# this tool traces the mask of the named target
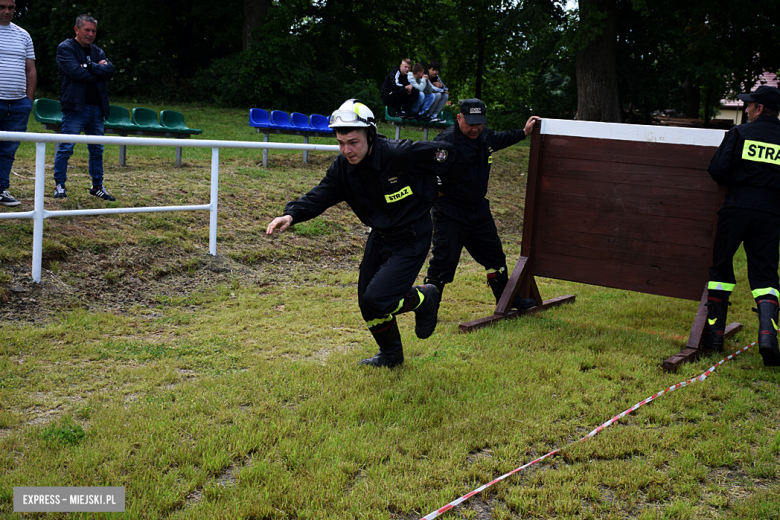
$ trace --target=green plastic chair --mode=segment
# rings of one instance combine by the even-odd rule
[[[132,111],[132,121],[139,129],[144,130],[162,132],[167,132],[166,128],[159,124],[157,114],[155,111],[144,108],[134,108]]]
[[[189,128],[185,123],[183,114],[179,112],[171,110],[163,110],[160,114],[160,121],[163,127],[173,132],[198,135],[196,134],[202,134],[202,130],[200,129]]]
[[[396,108],[394,107],[387,107],[386,105],[385,110],[385,119],[386,121],[395,122],[403,122],[404,120],[399,117],[396,116]]]
[[[104,127],[114,129],[134,129],[138,127],[131,121],[129,110],[123,107],[114,105],[110,105],[110,111],[108,117],[104,117]]]
[[[36,121],[43,124],[62,125],[62,114],[60,101],[44,98],[39,98],[34,101],[33,108],[34,116]]]
[[[450,126],[454,124],[454,121],[452,113],[448,111],[442,111],[439,117],[445,121],[443,122],[437,123],[441,126]]]

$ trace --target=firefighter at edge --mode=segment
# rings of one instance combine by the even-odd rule
[[[455,144],[458,166],[449,177],[440,179],[440,195],[433,208],[432,213],[434,224],[433,249],[425,283],[437,286],[443,294],[444,285],[453,281],[463,247],[486,269],[487,281],[498,303],[508,282],[506,259],[491,211],[489,201],[486,197],[493,153],[522,141],[532,132],[534,124],[541,119],[537,116],[530,116],[523,129],[518,129],[496,132],[486,126],[486,106],[480,99],[472,98],[461,102],[456,124],[443,131],[433,141],[439,144],[450,143]],[[524,298],[518,293],[509,308],[523,310],[535,307],[538,303],[532,298]]]
[[[452,145],[430,141],[390,140],[377,132],[375,116],[369,108],[354,98],[342,104],[329,118],[329,127],[334,129],[341,154],[332,163],[321,182],[298,200],[287,204],[282,217],[275,218],[267,227],[266,234],[271,236],[275,230],[284,231],[290,226],[316,217],[332,206],[345,200],[361,222],[371,228],[359,270],[358,301],[361,314],[379,347],[379,353],[368,359],[363,359],[359,364],[392,367],[404,363],[403,350],[396,315],[411,311],[415,312],[415,334],[422,339],[429,337],[435,330],[441,292],[432,284],[413,286],[426,258],[431,245],[432,225],[430,210],[438,195],[437,174],[444,177],[454,162]]]
[[[761,86],[751,93],[738,95],[739,99],[746,102],[746,113],[750,123],[737,126],[728,131],[708,167],[708,171],[717,184],[727,186],[728,190],[718,216],[716,234],[713,250],[713,264],[709,270],[708,295],[708,320],[702,341],[703,347],[720,351],[723,347],[729,297],[736,284],[733,266],[733,257],[742,242],[747,258],[748,279],[756,302],[759,323],[758,346],[765,366],[780,366],[780,352],[777,339],[778,299],[780,288],[778,281],[778,266],[780,238],[780,121],[777,116],[780,108],[780,91],[775,87]]]

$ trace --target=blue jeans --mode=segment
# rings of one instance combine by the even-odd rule
[[[430,108],[434,101],[435,96],[432,92],[431,94],[425,94],[423,97],[423,101],[414,113],[421,115],[425,115]]]
[[[17,132],[26,132],[28,120],[32,107],[32,101],[26,96],[18,100],[0,100],[0,131]],[[15,158],[15,154],[20,144],[20,141],[0,141],[0,193],[10,187],[10,172]]]
[[[425,97],[423,93],[415,90],[413,89],[412,93],[417,92],[418,92],[418,97],[417,99],[412,106],[411,113],[412,114],[417,114],[420,108],[425,100]]]
[[[62,110],[62,134],[80,134],[83,129],[85,135],[104,135],[103,112],[101,106],[87,105],[83,111]],[[54,177],[56,184],[64,184],[67,179],[67,171],[69,159],[73,153],[75,143],[60,143],[57,148],[54,163]],[[89,144],[89,173],[92,178],[93,186],[103,185],[103,145],[97,144]]]

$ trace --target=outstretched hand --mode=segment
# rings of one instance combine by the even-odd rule
[[[280,233],[284,231],[291,226],[293,219],[289,214],[284,216],[275,218],[268,226],[266,230],[266,235],[272,235],[277,228]]]
[[[528,120],[524,128],[524,132],[526,136],[530,135],[532,132],[534,125],[536,121],[541,121],[541,118],[538,116],[531,116]]]

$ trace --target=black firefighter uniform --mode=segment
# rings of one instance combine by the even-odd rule
[[[778,281],[778,248],[780,243],[780,121],[776,117],[762,115],[750,123],[737,126],[728,131],[708,167],[708,172],[717,183],[729,188],[719,213],[713,253],[713,263],[709,270],[708,297],[708,321],[703,340],[704,347],[722,350],[723,340],[729,297],[736,284],[733,266],[733,258],[740,244],[744,244],[748,266],[748,279],[758,308],[759,320],[759,349],[767,365],[780,364],[780,353],[777,346],[777,319],[780,288]]]
[[[361,313],[380,348],[380,355],[396,364],[402,362],[402,349],[395,315],[417,309],[428,295],[424,286],[412,287],[430,249],[432,230],[430,210],[438,195],[437,175],[445,176],[453,162],[452,146],[425,141],[390,140],[378,134],[370,153],[358,165],[351,165],[342,154],[334,160],[321,182],[298,200],[287,204],[283,214],[292,216],[294,225],[313,218],[340,202],[346,202],[363,224],[371,228],[359,270],[358,300]]]

